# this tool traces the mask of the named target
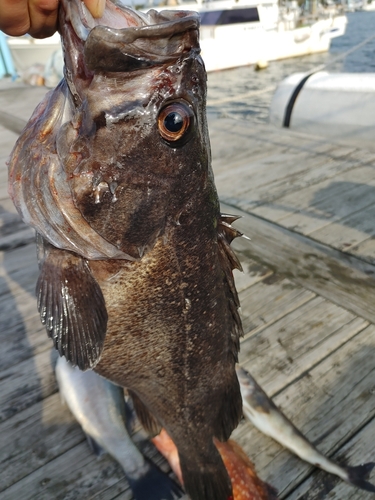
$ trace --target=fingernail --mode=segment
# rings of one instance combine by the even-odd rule
[[[86,6],[94,18],[100,18],[103,16],[105,8],[106,0],[84,0]]]

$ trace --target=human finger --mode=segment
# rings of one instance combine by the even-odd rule
[[[0,29],[7,34],[13,36],[19,36],[28,32],[30,25],[30,20],[27,0],[2,0],[0,3]]]
[[[98,18],[102,17],[105,9],[105,6],[106,0],[84,0],[84,2],[86,6],[94,18]]]
[[[42,38],[50,36],[56,31],[57,26],[58,4],[58,0],[29,0],[28,6],[29,10],[30,26],[28,32],[30,35],[36,38]]]

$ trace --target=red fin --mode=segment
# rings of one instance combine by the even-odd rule
[[[275,490],[257,476],[254,466],[240,446],[236,442],[232,440],[222,443],[215,439],[215,444],[221,455],[232,482],[234,500],[276,500],[277,498]]]

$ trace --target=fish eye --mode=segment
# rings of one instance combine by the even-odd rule
[[[188,132],[191,128],[193,122],[194,114],[188,105],[181,102],[168,104],[160,111],[157,122],[160,135],[166,141],[175,147],[179,141],[186,137]]]

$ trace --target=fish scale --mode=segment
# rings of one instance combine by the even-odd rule
[[[185,488],[192,500],[227,500],[233,496],[230,479],[213,439],[227,440],[242,416],[241,396],[235,368],[242,330],[232,270],[241,266],[230,247],[233,238],[240,235],[231,225],[235,217],[221,214],[211,166],[211,157],[206,117],[206,74],[198,43],[199,17],[196,13],[174,11],[139,13],[117,2],[107,1],[103,18],[94,21],[79,0],[62,0],[59,21],[65,60],[65,79],[45,100],[19,139],[10,160],[9,191],[19,212],[38,232],[40,275],[37,286],[38,306],[47,331],[60,355],[83,370],[92,369],[116,384],[128,389],[141,422],[152,433],[165,428],[177,446]]]

